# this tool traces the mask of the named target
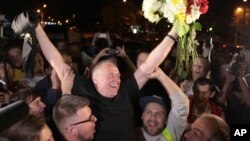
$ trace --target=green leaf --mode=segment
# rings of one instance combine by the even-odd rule
[[[202,26],[199,22],[195,22],[194,25],[195,30],[201,31],[202,30]]]
[[[174,26],[179,37],[180,36],[181,37],[188,33],[189,29],[190,29],[189,25],[185,23],[181,23],[176,20],[174,23]]]

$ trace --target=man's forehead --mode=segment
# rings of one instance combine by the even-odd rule
[[[197,86],[199,90],[209,90],[209,84],[205,84],[201,85],[198,84]]]
[[[79,118],[83,119],[81,118],[85,118],[90,117],[88,116],[92,114],[92,112],[89,106],[85,106],[81,108],[76,111],[75,117]]]
[[[210,136],[208,135],[210,135],[212,131],[211,132],[211,128],[210,124],[211,125],[207,119],[203,118],[199,118],[191,125],[192,129],[194,129],[198,131],[204,135],[208,137]]]
[[[154,102],[150,102],[145,106],[145,110],[151,110],[155,111],[158,110],[165,111],[163,106],[161,104]]]

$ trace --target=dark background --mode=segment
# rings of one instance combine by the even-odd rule
[[[123,32],[129,29],[123,27],[135,24],[135,22],[130,19],[129,24],[126,18],[124,20],[123,16],[126,17],[132,13],[136,13],[135,8],[137,11],[141,11],[142,0],[127,0],[126,5],[124,4],[122,0],[0,0],[0,12],[6,15],[11,20],[16,15],[21,12],[25,10],[31,10],[35,11],[38,9],[42,9],[43,4],[47,3],[47,8],[43,9],[45,20],[49,15],[57,20],[64,21],[69,18],[70,22],[68,26],[76,25],[78,27],[84,32],[91,32],[97,30],[99,25],[105,25],[105,30],[111,30],[108,28],[112,28],[116,32]],[[209,0],[209,11],[198,20],[203,26],[203,31],[206,32],[211,26],[214,30],[206,34],[211,34],[211,36],[218,36],[222,42],[228,42],[228,45],[233,40],[235,32],[232,26],[234,13],[235,9],[239,6],[248,6],[249,2],[243,4],[243,0]],[[161,28],[159,24],[151,26],[151,28],[155,26],[157,31],[161,31],[165,32],[167,31],[165,24],[161,24],[165,27]],[[145,25],[145,19],[143,20],[137,20],[137,24],[144,23],[141,25]]]

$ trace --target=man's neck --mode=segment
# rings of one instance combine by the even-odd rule
[[[164,137],[163,137],[161,133],[154,136],[149,135],[143,128],[141,128],[142,130],[143,135],[146,141],[166,141]]]

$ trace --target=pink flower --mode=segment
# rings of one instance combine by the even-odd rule
[[[196,5],[201,8],[198,10],[202,13],[200,14],[205,14],[208,10],[208,0],[197,0],[197,1]],[[191,6],[194,5],[194,0],[189,0],[188,3],[187,9],[186,12],[188,14],[192,13],[191,12]]]
[[[196,5],[200,5],[200,10],[201,14],[205,14],[208,10],[208,0],[198,0],[198,4]]]

